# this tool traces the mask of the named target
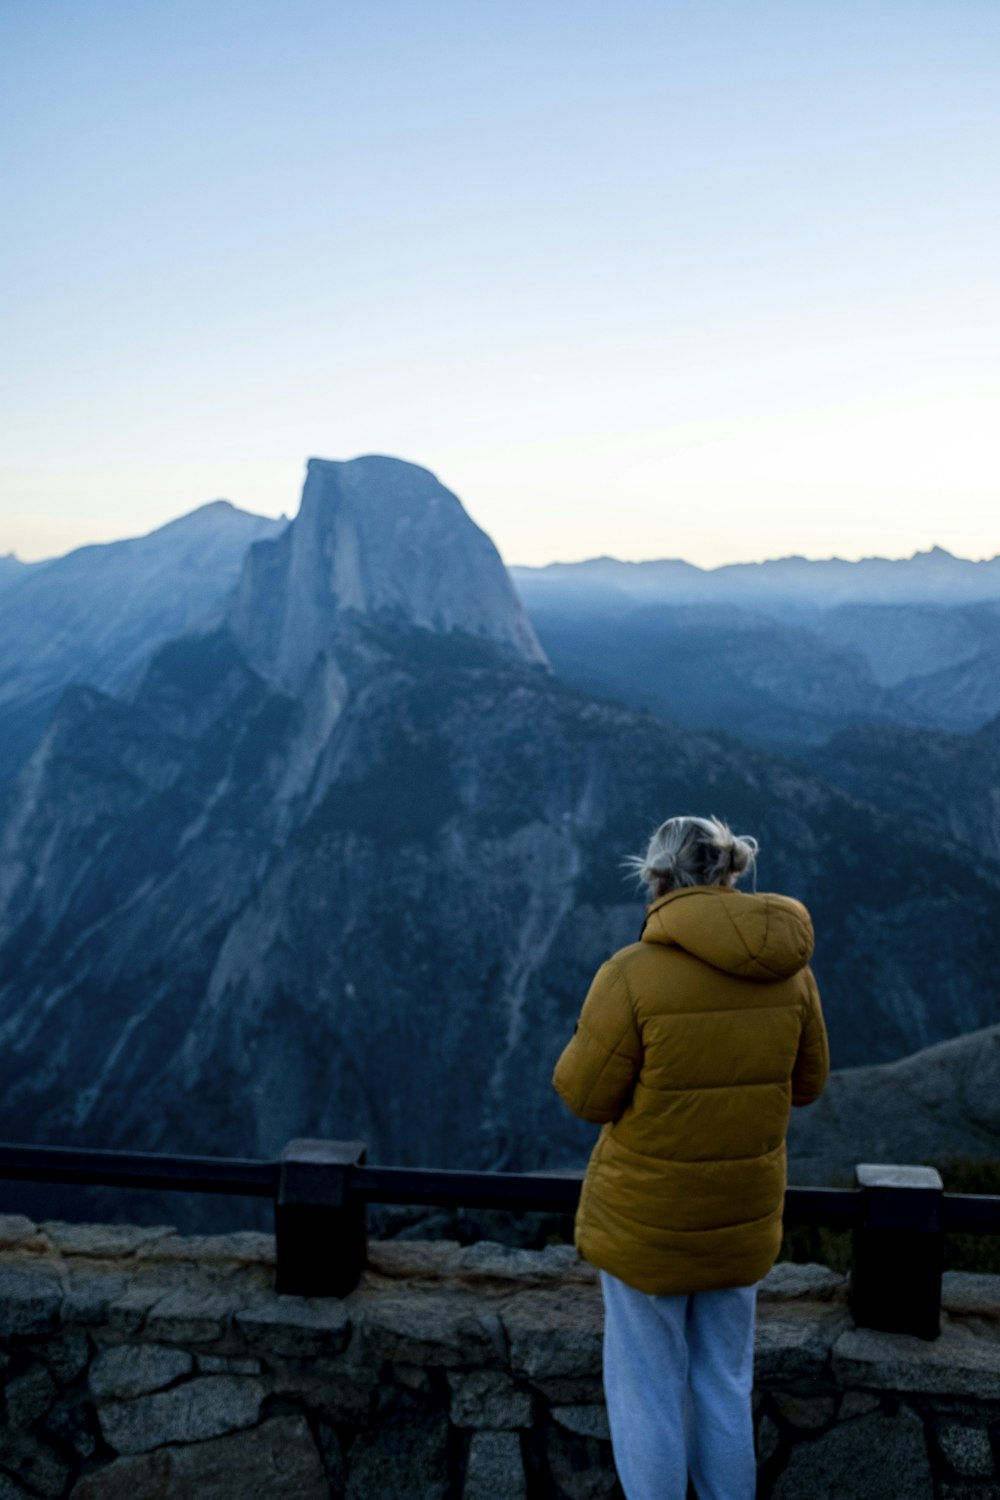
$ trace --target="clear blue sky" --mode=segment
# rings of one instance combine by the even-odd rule
[[[386,452],[424,464],[459,494],[511,563],[595,555],[682,556],[706,564],[782,554],[901,555],[938,543],[971,557],[1000,553],[1000,6],[996,0],[640,3],[636,0],[332,0],[7,0],[0,6],[4,231],[0,244],[3,338],[0,547],[29,558],[145,530],[218,495],[260,512],[295,512],[306,457]]]

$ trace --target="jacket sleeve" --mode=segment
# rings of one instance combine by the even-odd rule
[[[628,1101],[642,1062],[642,1043],[625,975],[615,960],[608,960],[597,972],[584,1003],[574,1035],[560,1057],[553,1076],[553,1085],[570,1110],[581,1118],[596,1123],[604,1123],[618,1118]]]
[[[828,1040],[817,986],[811,971],[806,974],[809,996],[797,1054],[792,1074],[792,1106],[804,1106],[816,1100],[823,1091],[829,1072],[829,1055]]]

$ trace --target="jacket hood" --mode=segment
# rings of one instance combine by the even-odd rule
[[[700,886],[674,890],[649,906],[642,940],[677,946],[701,960],[731,974],[760,981],[778,981],[789,977],[806,966],[814,949],[814,933],[809,913],[800,902],[780,894],[751,894],[719,886]]]

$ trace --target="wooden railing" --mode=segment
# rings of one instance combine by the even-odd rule
[[[381,1203],[573,1213],[578,1201],[583,1173],[494,1173],[367,1165],[365,1143],[302,1139],[291,1141],[276,1161],[183,1156],[16,1144],[0,1144],[0,1179],[263,1197],[273,1201],[279,1293],[345,1296],[356,1286],[366,1260],[367,1203]],[[939,1333],[944,1237],[947,1233],[1000,1234],[1000,1197],[945,1193],[938,1173],[931,1168],[890,1165],[860,1165],[853,1188],[788,1187],[784,1204],[784,1223],[852,1231],[853,1252],[849,1302],[858,1325],[934,1338]]]

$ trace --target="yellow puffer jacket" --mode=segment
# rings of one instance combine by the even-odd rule
[[[641,1291],[660,1295],[753,1284],[770,1270],[780,1247],[786,1171],[785,1137],[791,1107],[817,1099],[829,1073],[828,1045],[818,991],[808,963],[814,944],[809,913],[797,900],[774,894],[747,894],[718,885],[678,889],[650,905],[641,941],[619,951],[596,974],[574,1034],[557,1065],[552,1083],[574,1114],[604,1125],[588,1166],[576,1220],[576,1245],[583,1257]]]

